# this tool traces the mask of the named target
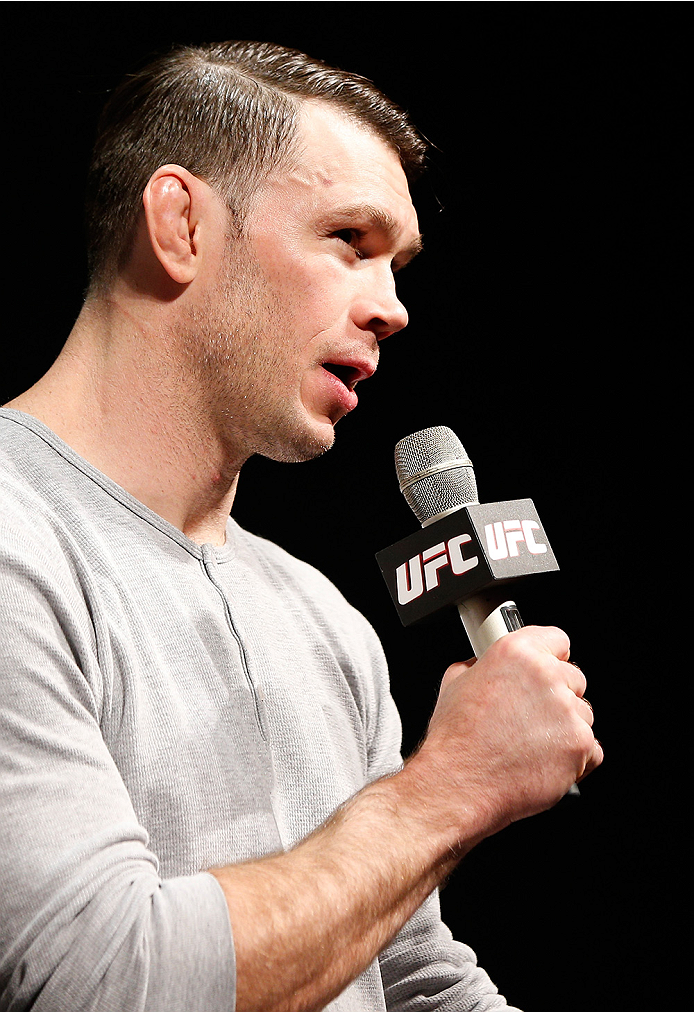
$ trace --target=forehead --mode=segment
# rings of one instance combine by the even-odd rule
[[[375,132],[332,105],[318,100],[306,100],[301,103],[296,137],[290,162],[269,175],[258,193],[260,204],[274,204],[286,211],[291,207],[298,213],[312,213],[323,215],[332,208],[367,206],[379,210],[394,222],[404,241],[411,241],[418,233],[416,212],[412,203],[406,177],[396,153]]]

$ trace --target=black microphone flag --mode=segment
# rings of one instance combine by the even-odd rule
[[[532,500],[521,499],[487,504],[477,503],[463,506],[378,553],[376,558],[402,623],[406,626],[418,621],[449,605],[455,605],[471,596],[537,573],[557,571],[559,567]]]

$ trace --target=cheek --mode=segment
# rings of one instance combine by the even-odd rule
[[[310,338],[321,334],[340,324],[347,318],[350,304],[350,292],[349,279],[344,268],[325,257],[318,257],[293,263],[284,276],[283,288],[287,303],[292,305],[294,314],[302,330]]]
[[[325,251],[311,252],[301,251],[297,244],[278,244],[268,239],[254,242],[252,251],[256,267],[267,292],[272,294],[272,302],[280,309],[287,320],[296,324],[295,341],[291,341],[291,335],[286,335],[290,342],[304,346],[314,337],[334,327],[347,318],[354,279],[345,264]]]

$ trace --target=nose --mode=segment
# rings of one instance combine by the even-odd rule
[[[360,329],[372,332],[379,341],[403,329],[408,323],[408,312],[396,294],[395,280],[389,264],[386,269],[375,272],[369,280],[369,285],[361,293],[353,305],[352,319]]]

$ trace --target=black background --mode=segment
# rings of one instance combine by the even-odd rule
[[[674,591],[657,559],[664,546],[656,519],[662,496],[675,505],[676,472],[662,452],[683,423],[676,381],[686,370],[685,331],[675,308],[684,279],[682,252],[686,70],[682,5],[641,3],[379,3],[8,3],[16,27],[3,33],[5,335],[0,400],[7,400],[36,379],[57,353],[80,307],[85,278],[81,230],[81,193],[95,117],[110,87],[147,55],[172,43],[255,37],[290,45],[371,78],[406,109],[435,146],[429,181],[416,188],[426,251],[398,282],[412,319],[407,331],[385,342],[379,375],[360,388],[360,408],[339,426],[336,448],[322,460],[295,466],[250,461],[233,512],[240,522],[322,568],[373,623],[387,649],[408,752],[423,733],[444,667],[470,653],[456,615],[444,615],[423,628],[402,629],[374,561],[374,552],[412,532],[417,523],[398,492],[392,465],[392,445],[405,434],[436,423],[452,426],[474,460],[482,500],[533,498],[562,570],[530,581],[516,593],[525,622],[558,623],[571,633],[573,657],[586,671],[606,764],[582,787],[582,796],[486,841],[466,859],[442,894],[445,916],[456,934],[472,945],[508,1000],[529,1012],[675,1008],[686,986],[673,946],[682,886],[676,867],[683,794],[674,792],[671,743],[688,730],[675,728],[690,670],[665,652],[665,643],[687,631],[686,617],[673,624]],[[685,538],[687,509],[672,512],[672,535]]]

